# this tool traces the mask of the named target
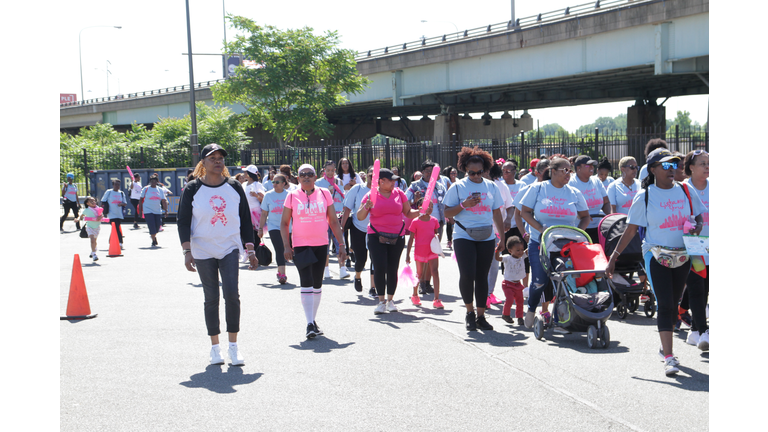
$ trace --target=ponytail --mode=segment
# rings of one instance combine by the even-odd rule
[[[648,174],[646,178],[644,178],[641,184],[642,188],[647,190],[649,186],[650,185],[655,183],[655,178],[653,174],[648,169]]]

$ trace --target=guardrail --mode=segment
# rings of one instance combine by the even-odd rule
[[[163,89],[159,89],[126,94],[100,98],[96,98],[82,101],[64,103],[60,103],[60,107],[71,107],[89,104],[101,103],[113,101],[164,94],[181,92],[190,90],[190,84],[170,87]],[[226,81],[223,79],[218,79],[195,83],[194,88],[200,88],[209,87],[213,84]]]
[[[453,33],[448,33],[441,36],[426,38],[366,51],[360,51],[354,60],[360,61],[412,51],[421,48],[445,45],[481,37],[509,32],[514,32],[556,22],[622,8],[627,6],[659,1],[657,0],[622,0],[602,1],[598,0],[592,2],[518,19],[514,22],[510,21],[475,28]]]

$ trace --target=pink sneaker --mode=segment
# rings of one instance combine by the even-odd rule
[[[422,305],[418,296],[414,295],[415,296],[411,296],[410,299],[413,305],[418,306]]]
[[[489,299],[492,305],[493,304],[500,304],[504,302],[500,300],[492,293],[491,295],[490,293]]]
[[[433,301],[433,308],[438,309],[444,309],[444,307],[442,303],[439,299],[437,299]]]
[[[487,300],[486,305],[486,309],[490,309],[491,307],[491,301],[490,296]]]

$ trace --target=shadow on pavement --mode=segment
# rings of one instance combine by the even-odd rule
[[[679,374],[669,377],[665,380],[646,379],[634,376],[631,378],[636,380],[669,385],[683,390],[703,392],[709,392],[709,376],[687,367],[680,365],[678,367],[683,375]],[[661,375],[663,371],[661,362],[659,362],[659,369],[658,373]]]
[[[245,374],[242,367],[236,366],[227,366],[226,372],[223,371],[224,366],[220,365],[208,365],[204,372],[192,375],[188,381],[181,382],[179,384],[188,388],[203,388],[220,394],[234,393],[238,391],[233,387],[239,385],[251,384],[261,377],[264,373]]]
[[[510,333],[505,331],[506,329],[499,331],[495,325],[493,331],[484,331],[480,330],[476,331],[467,331],[467,338],[463,340],[466,342],[479,343],[484,343],[492,346],[507,347],[522,346],[526,344],[523,342],[529,338],[525,333],[519,332]]]
[[[313,339],[308,339],[301,342],[297,345],[289,345],[290,347],[298,350],[311,351],[318,353],[329,353],[333,350],[343,349],[355,343],[355,342],[340,344],[337,342],[324,336],[319,336]]]

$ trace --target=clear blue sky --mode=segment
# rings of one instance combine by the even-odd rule
[[[123,26],[120,30],[112,28],[92,28],[82,31],[83,82],[87,98],[107,96],[107,85],[110,95],[155,89],[189,83],[187,58],[186,18],[184,1],[160,1],[136,0],[129,3],[82,0],[67,3],[66,7],[59,6],[58,22],[63,23],[53,44],[59,67],[55,79],[57,91],[64,93],[80,93],[80,76],[78,58],[78,35],[81,29],[91,26]],[[190,8],[193,51],[197,53],[220,53],[224,36],[223,12],[246,16],[259,22],[282,28],[312,27],[318,32],[337,30],[343,47],[361,51],[418,40],[422,35],[431,36],[508,21],[511,16],[511,0],[489,0],[480,5],[453,0],[440,3],[393,0],[380,3],[340,0],[322,2],[303,0],[284,2],[255,2],[251,0],[190,0]],[[569,131],[594,121],[597,117],[624,114],[633,101],[587,106],[533,110],[529,112],[540,124],[558,123]],[[673,118],[677,110],[688,110],[693,120],[706,123],[708,95],[672,98],[667,101],[667,118]],[[581,4],[585,0],[516,0],[516,17],[522,18]],[[196,56],[194,60],[195,81],[219,78],[222,74],[221,58],[212,56]],[[234,31],[230,28],[227,33],[231,41]]]

